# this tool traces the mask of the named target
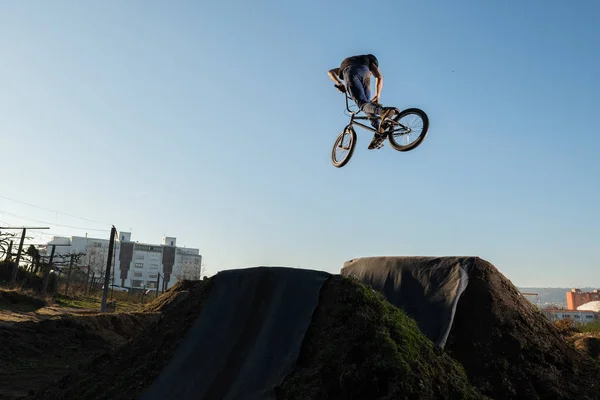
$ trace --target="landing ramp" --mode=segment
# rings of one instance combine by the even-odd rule
[[[471,257],[389,257],[367,257],[350,260],[345,263],[341,271],[342,275],[355,277],[363,283],[382,293],[390,303],[403,310],[416,321],[419,327],[427,337],[440,347],[444,347],[452,325],[458,301],[468,283],[468,271],[475,258]]]

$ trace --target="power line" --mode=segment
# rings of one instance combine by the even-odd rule
[[[99,229],[85,228],[55,223],[45,221],[27,217],[16,215],[16,214],[0,210],[0,213],[10,215],[14,217],[32,221],[41,223],[49,225],[53,225],[63,227],[74,229],[90,231],[107,232],[111,230],[107,229]]]
[[[47,208],[34,205],[23,201],[17,200],[4,196],[0,195],[0,198],[4,199],[29,206],[32,207],[51,212],[63,215],[81,219],[90,222],[97,223],[105,225],[110,225],[103,222],[98,221],[78,216],[62,212]],[[108,231],[110,230],[105,230]]]

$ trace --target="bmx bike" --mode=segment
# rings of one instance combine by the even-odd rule
[[[353,155],[356,146],[357,136],[354,126],[359,126],[368,131],[375,133],[380,133],[380,138],[376,144],[375,150],[383,147],[383,141],[388,140],[392,148],[398,151],[404,152],[412,150],[419,146],[425,138],[428,132],[429,126],[429,119],[425,112],[417,108],[410,108],[402,110],[395,108],[393,115],[380,122],[379,131],[375,130],[374,127],[366,125],[360,121],[372,121],[381,118],[378,116],[372,117],[365,115],[359,115],[361,110],[354,111],[350,110],[349,102],[350,98],[348,92],[345,93],[346,103],[346,109],[344,113],[350,116],[350,122],[338,136],[333,147],[331,157],[332,162],[335,167],[340,168],[347,164]],[[410,137],[414,137],[414,141],[409,141]]]

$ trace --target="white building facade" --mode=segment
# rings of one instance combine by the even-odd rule
[[[131,232],[119,232],[115,242],[113,257],[111,264],[111,273],[114,272],[111,284],[133,289],[156,289],[158,281],[160,290],[172,287],[179,279],[201,279],[202,273],[202,257],[196,248],[177,247],[175,237],[163,237],[161,244],[151,244],[131,242]],[[46,246],[46,256],[50,255],[52,245],[56,245],[55,250],[55,258],[61,254],[82,253],[87,254],[79,260],[78,265],[84,267],[89,267],[91,271],[96,277],[104,276],[108,259],[109,239],[104,239],[74,236],[70,237],[54,237]]]
[[[579,323],[585,323],[594,321],[600,319],[599,313],[594,311],[575,310],[557,309],[543,309],[542,311],[545,316],[551,321],[556,321],[565,319],[573,321]]]

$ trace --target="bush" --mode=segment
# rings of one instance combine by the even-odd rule
[[[38,292],[41,292],[43,285],[43,276],[38,275],[19,266],[17,273],[17,283],[21,288],[32,289]],[[11,279],[14,263],[10,262],[0,262],[0,282],[7,285]],[[47,291],[48,293],[52,293],[56,291],[57,281],[55,274],[50,274]]]
[[[563,319],[554,322],[554,325],[562,335],[568,335],[576,331],[574,321],[569,319]]]
[[[577,328],[578,331],[584,333],[600,333],[600,319],[595,321],[583,324],[580,324]]]

